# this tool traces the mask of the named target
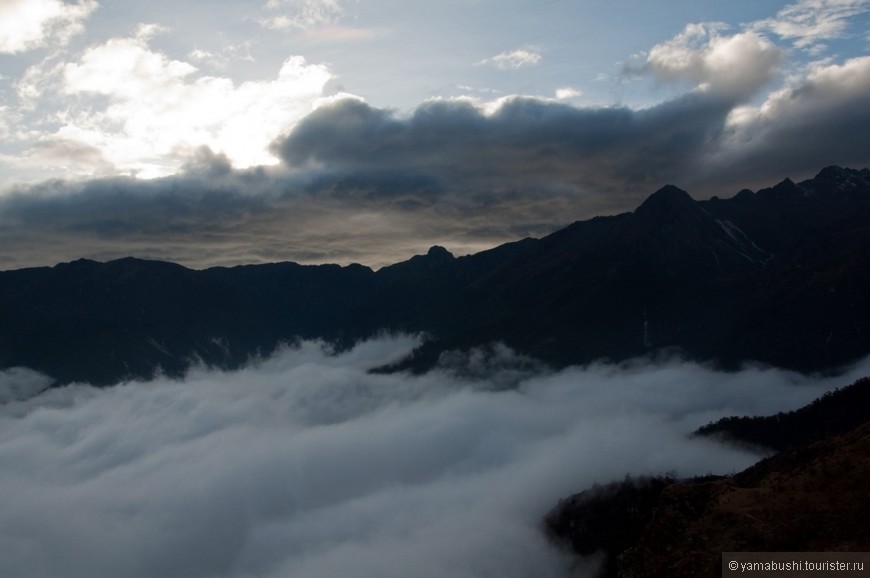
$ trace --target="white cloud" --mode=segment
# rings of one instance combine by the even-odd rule
[[[556,89],[555,94],[556,98],[560,100],[572,99],[583,95],[583,91],[581,90],[570,87],[563,87]]]
[[[760,30],[769,30],[783,38],[794,40],[796,46],[812,50],[826,40],[840,38],[845,35],[849,25],[849,19],[857,15],[870,11],[870,0],[801,0],[787,6],[778,12],[775,18],[766,19],[753,24],[753,28]]]
[[[485,59],[477,63],[477,65],[485,65],[490,64],[502,70],[517,69],[526,66],[530,66],[538,64],[542,59],[541,55],[537,50],[530,48],[524,48],[511,51],[506,51],[490,58]]]
[[[80,0],[73,4],[55,0],[4,0],[0,7],[0,53],[15,54],[42,47],[51,44],[66,44],[71,37],[83,31],[83,22],[98,6],[97,0]]]
[[[263,9],[271,14],[259,20],[260,25],[266,28],[280,30],[309,29],[331,24],[344,14],[344,9],[338,0],[269,0]]]
[[[190,51],[187,56],[190,60],[207,64],[219,69],[222,69],[226,67],[228,60],[225,56],[216,54],[210,51],[201,49],[195,49]]]
[[[47,62],[30,68],[17,86],[22,100],[32,104],[58,94],[62,108],[54,117],[59,126],[52,132],[41,134],[40,139],[69,141],[99,151],[104,159],[122,173],[135,173],[142,177],[154,177],[174,173],[201,145],[225,155],[239,168],[276,163],[267,146],[309,111],[331,75],[326,66],[309,64],[300,56],[286,59],[274,80],[252,81],[236,84],[230,78],[204,75],[191,63],[171,58],[149,46],[148,39],[156,30],[145,27],[135,38],[115,38],[86,50],[77,61],[67,63]],[[101,164],[93,173],[105,172]]]
[[[150,50],[142,37],[121,39],[110,39],[106,44],[87,50],[78,62],[64,65],[64,91],[68,94],[87,92],[103,94],[122,100],[130,100],[140,95],[171,90],[197,69],[191,64],[176,60],[171,60],[163,54]],[[172,100],[168,97],[165,104],[170,105]]]
[[[36,108],[41,98],[58,90],[62,72],[63,63],[54,58],[50,57],[41,62],[27,68],[14,85],[22,110],[31,110]]]
[[[639,68],[663,82],[689,81],[700,90],[731,97],[742,98],[749,97],[774,78],[783,56],[781,50],[753,30],[730,35],[721,34],[723,26],[718,24],[689,24],[682,32],[673,38],[652,48]]]
[[[758,368],[725,374],[687,363],[599,365],[522,378],[515,389],[494,391],[486,381],[466,381],[444,372],[417,376],[368,374],[365,369],[389,361],[414,346],[413,339],[393,338],[370,342],[337,357],[328,357],[312,342],[233,374],[196,370],[183,382],[160,380],[99,390],[80,385],[51,391],[29,400],[0,406],[0,492],[9,498],[0,503],[0,575],[26,578],[41,576],[138,578],[227,576],[332,578],[342,576],[391,578],[568,576],[567,561],[540,535],[540,517],[564,495],[631,473],[701,474],[742,469],[758,456],[684,435],[695,427],[725,414],[773,412],[803,405],[826,389],[847,383],[868,364],[839,379],[808,377]]]

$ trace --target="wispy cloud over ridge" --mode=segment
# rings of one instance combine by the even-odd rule
[[[366,369],[394,358],[414,345],[414,339],[399,337],[365,343],[338,357],[327,356],[318,343],[307,343],[235,373],[195,371],[183,382],[132,383],[100,391],[80,384],[0,407],[0,462],[16,466],[0,470],[0,488],[9,499],[0,504],[0,530],[12,539],[0,543],[0,572],[24,578],[61,574],[70,578],[109,574],[118,578],[240,575],[261,578],[292,575],[382,577],[563,576],[568,562],[539,534],[540,517],[563,495],[631,473],[701,474],[742,469],[758,456],[686,437],[693,428],[728,413],[767,413],[797,407],[850,377],[809,379],[763,367],[725,374],[680,361],[572,368],[558,373],[524,376],[514,389],[491,389],[486,381],[462,380],[448,369],[418,377],[367,374]],[[498,362],[488,372],[498,375]]]

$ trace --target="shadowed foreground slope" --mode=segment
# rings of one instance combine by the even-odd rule
[[[675,481],[667,478],[631,480],[585,491],[560,502],[545,518],[545,529],[555,540],[581,556],[603,550],[606,554],[601,576],[625,578],[697,578],[719,575],[721,551],[870,551],[870,497],[866,490],[870,472],[870,406],[863,406],[864,422],[843,434],[826,436],[786,452],[778,453],[735,475]],[[802,423],[820,436],[829,429],[828,415],[851,404],[858,390],[865,394],[870,388],[870,380],[864,379],[790,415],[802,418]],[[806,437],[781,419],[784,430],[774,438],[790,440]],[[613,531],[606,528],[620,528],[619,540],[612,540]]]

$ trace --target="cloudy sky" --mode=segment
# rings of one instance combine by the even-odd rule
[[[173,260],[191,266],[284,260],[384,265],[440,244],[460,255],[526,236],[540,236],[574,220],[633,209],[647,195],[666,183],[678,184],[699,199],[811,176],[827,164],[864,167],[870,160],[870,96],[870,0],[765,0],[640,2],[632,0],[248,0],[244,1],[4,0],[0,14],[0,269],[50,264],[79,257],[107,259],[129,255]]]
[[[181,382],[163,379],[99,389],[80,384],[28,397],[51,380],[22,368],[0,371],[0,529],[0,575],[27,578],[148,578],[285,577],[432,578],[554,578],[566,576],[568,560],[547,543],[540,530],[541,517],[562,497],[626,475],[731,473],[751,464],[760,456],[686,434],[721,415],[773,413],[802,406],[827,390],[847,384],[870,371],[869,358],[837,377],[802,376],[760,366],[726,374],[677,360],[535,372],[503,346],[487,357],[475,351],[423,376],[369,374],[365,370],[405,355],[417,340],[395,336],[361,344],[338,356],[326,356],[318,343],[306,343],[234,373],[194,370]],[[488,375],[481,381],[458,377],[460,367]]]

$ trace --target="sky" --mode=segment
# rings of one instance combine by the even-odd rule
[[[126,256],[172,260],[191,267],[279,261],[357,263],[379,268],[440,244],[459,256],[528,236],[540,237],[576,220],[633,210],[644,198],[665,184],[676,184],[702,199],[809,177],[831,163],[860,169],[870,164],[870,88],[870,0],[731,1],[667,0],[655,3],[623,0],[247,0],[243,1],[5,0],[0,7],[0,269],[47,265],[82,257],[104,260]]]
[[[631,476],[729,474],[753,464],[761,455],[688,435],[699,426],[727,415],[764,415],[797,408],[836,387],[847,385],[870,370],[869,358],[833,377],[807,376],[752,365],[728,374],[674,358],[569,368],[555,373],[537,368],[505,347],[448,356],[439,368],[422,376],[371,374],[365,370],[405,356],[419,341],[409,336],[392,336],[362,343],[336,356],[320,343],[306,342],[232,373],[195,368],[181,382],[163,378],[100,389],[81,384],[39,392],[52,380],[21,367],[0,371],[0,510],[0,575],[27,578],[111,576],[117,578],[262,578],[354,576],[360,578],[506,578],[592,576],[593,560],[579,566],[587,571],[568,573],[572,561],[546,541],[541,531],[541,518],[564,496]]]

